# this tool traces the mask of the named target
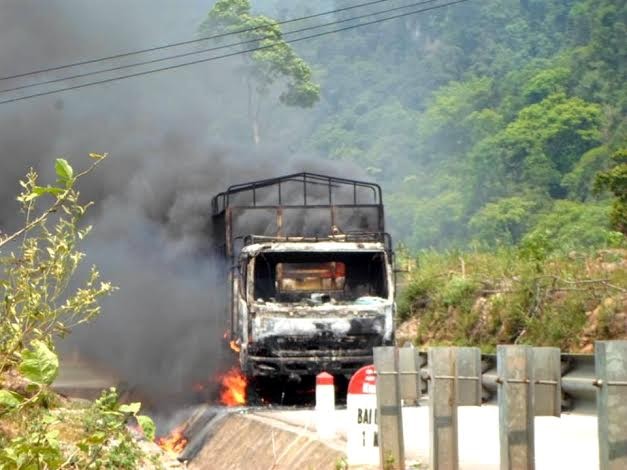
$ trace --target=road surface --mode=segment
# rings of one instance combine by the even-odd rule
[[[591,415],[563,414],[561,418],[549,417],[536,417],[535,422],[535,438],[536,470],[568,469],[573,470],[592,470],[598,467],[597,418]],[[480,407],[462,407],[458,410],[460,467],[464,470],[497,470],[499,466],[498,409],[495,405],[485,405]],[[404,443],[407,463],[428,465],[429,460],[429,427],[428,406],[403,407]],[[270,422],[284,423],[293,427],[315,431],[314,410],[282,410],[280,411],[254,411],[252,415],[266,418]],[[336,410],[337,436],[330,444],[335,448],[344,448],[346,439],[347,419],[347,410]]]

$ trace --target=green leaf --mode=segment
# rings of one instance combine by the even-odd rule
[[[44,424],[48,425],[52,425],[56,424],[60,422],[56,417],[50,414],[46,414],[48,415],[44,415],[41,420]]]
[[[139,402],[132,402],[134,403],[127,404],[123,404],[119,406],[119,411],[123,413],[129,413],[133,414],[137,413],[140,409],[141,407],[141,403]]]
[[[29,380],[36,383],[50,385],[58,375],[59,363],[57,355],[52,351],[48,347],[42,340],[33,340],[30,345],[32,349],[26,349],[22,351],[22,361],[19,367],[20,373]]]
[[[39,196],[45,194],[49,194],[58,195],[63,193],[64,189],[56,187],[50,186],[43,187],[37,186],[35,186],[32,191],[37,196]]]
[[[22,396],[14,392],[7,390],[0,390],[0,407],[5,408],[14,408],[20,405],[23,400]]]
[[[55,166],[55,170],[60,182],[68,188],[72,185],[73,181],[73,169],[67,161],[67,160],[60,158],[56,160]]]
[[[83,439],[82,443],[88,445],[97,445],[101,444],[106,441],[106,434],[101,431],[97,431]]]
[[[150,417],[143,415],[138,415],[136,418],[141,429],[145,437],[150,441],[154,441],[156,433],[156,426],[154,422]]]

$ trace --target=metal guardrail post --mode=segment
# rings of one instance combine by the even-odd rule
[[[428,358],[430,385],[429,389],[430,409],[430,452],[431,468],[439,470],[455,470],[459,469],[457,410],[457,406],[481,406],[481,356],[479,348],[463,347],[440,347],[428,349]]]
[[[534,396],[534,416],[548,416],[561,417],[561,354],[559,348],[549,347],[533,347],[533,354]]]
[[[595,370],[597,378],[595,383],[598,388],[597,396],[598,427],[600,470],[621,470],[627,468],[627,341],[596,341],[595,346]]]
[[[400,384],[400,393],[403,404],[412,403],[417,403],[421,395],[421,378],[420,374],[421,362],[420,356],[415,348],[411,347],[404,347],[399,349],[399,362]]]
[[[404,469],[404,448],[399,372],[399,364],[398,347],[374,347],[373,352],[374,365],[377,372],[377,379],[376,383],[377,397],[378,432],[379,439],[380,461],[381,468]]]
[[[500,469],[505,470],[533,470],[535,466],[534,445],[534,404],[533,349],[529,346],[497,346],[498,396],[500,447]]]
[[[474,347],[457,347],[456,350],[457,388],[457,406],[481,406],[482,402],[482,381],[481,358],[480,348]]]
[[[458,452],[457,411],[457,390],[458,386],[457,369],[457,355],[456,348],[450,347],[428,348],[428,363],[430,371],[429,401],[430,405],[430,468],[436,470],[457,470],[459,465]]]

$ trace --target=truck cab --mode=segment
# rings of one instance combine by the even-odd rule
[[[394,335],[395,287],[391,240],[383,229],[383,208],[380,188],[374,184],[307,173],[301,173],[232,187],[214,198],[214,216],[222,223],[216,230],[225,233],[223,251],[231,261],[228,315],[230,341],[238,349],[241,369],[248,377],[274,377],[295,378],[314,375],[324,370],[336,374],[350,375],[364,365],[372,363],[372,347],[392,344]]]

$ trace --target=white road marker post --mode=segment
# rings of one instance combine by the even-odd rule
[[[335,394],[334,379],[332,375],[326,372],[322,372],[316,376],[316,403],[315,407],[316,421],[316,426],[319,437],[323,439],[332,439],[336,435],[335,418]]]
[[[347,434],[347,462],[349,466],[356,465],[379,465],[378,424],[376,388],[376,372],[373,364],[361,368],[353,375],[348,385],[347,402],[348,423]]]

